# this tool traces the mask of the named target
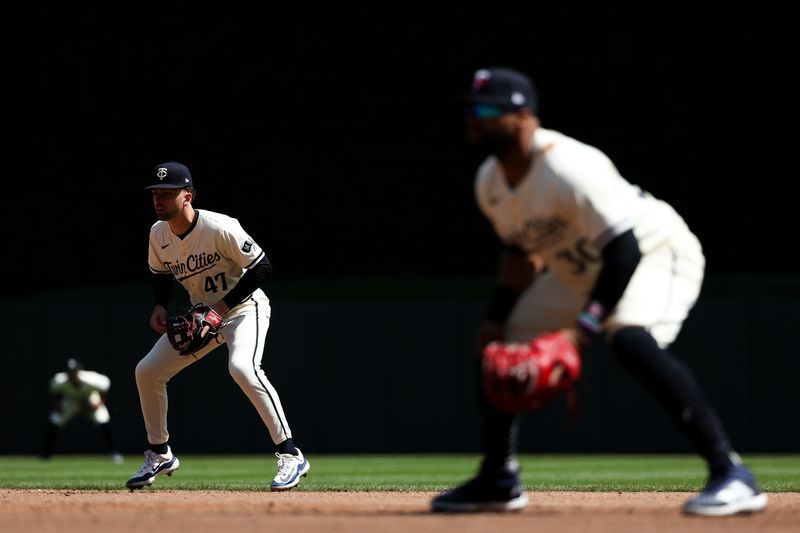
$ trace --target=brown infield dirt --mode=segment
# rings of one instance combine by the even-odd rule
[[[680,510],[689,493],[641,493],[529,492],[531,502],[523,511],[511,513],[441,514],[428,511],[432,492],[292,492],[288,493],[148,490],[136,491],[14,490],[1,489],[0,494],[0,532],[119,533],[126,532],[180,532],[185,533],[271,531],[286,533],[321,532],[325,533],[358,532],[462,533],[479,532],[501,533],[554,531],[560,533],[621,532],[759,532],[800,532],[800,493],[770,493],[766,512],[715,518],[684,516]]]

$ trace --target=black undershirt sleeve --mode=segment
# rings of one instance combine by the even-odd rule
[[[174,277],[170,274],[153,274],[152,281],[153,292],[155,304],[160,305],[166,308],[172,292]]]
[[[602,249],[603,265],[590,296],[589,301],[579,317],[578,323],[581,328],[590,333],[597,333],[602,322],[615,307],[621,298],[629,282],[641,259],[641,253],[638,246],[638,242],[632,230],[628,230],[613,239]]]
[[[496,285],[490,297],[484,316],[486,320],[499,324],[503,324],[506,322],[522,292],[521,290],[505,285]],[[511,244],[503,243],[501,249],[502,252],[506,252],[522,256],[526,256],[529,254],[519,247]]]
[[[247,270],[236,285],[222,300],[231,308],[239,304],[253,293],[267,278],[273,271],[271,264],[265,253],[263,258],[251,268]]]
[[[638,246],[638,242],[632,230],[628,230],[611,240],[602,250],[603,261],[604,265],[599,274],[594,288],[591,294],[590,301],[598,301],[608,313],[614,308],[622,296],[641,258],[641,253]]]

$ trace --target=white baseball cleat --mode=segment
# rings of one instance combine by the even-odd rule
[[[162,455],[149,450],[144,451],[145,460],[141,468],[137,471],[135,475],[126,482],[126,487],[132,490],[139,489],[152,484],[157,476],[164,474],[171,476],[173,472],[179,468],[180,463],[177,457],[172,452],[168,445],[167,453]]]
[[[684,507],[684,512],[688,514],[707,516],[724,516],[739,513],[746,513],[762,511],[767,507],[767,495],[760,490],[750,470],[742,465],[738,465],[722,475],[711,477],[704,491],[687,502]]]
[[[298,448],[298,455],[284,454],[276,453],[278,470],[271,484],[270,491],[282,491],[289,490],[298,485],[301,477],[306,476],[310,468],[310,464]]]

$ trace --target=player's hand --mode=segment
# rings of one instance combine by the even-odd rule
[[[161,305],[157,304],[154,308],[150,318],[150,327],[155,331],[160,334],[166,333],[167,329],[167,312],[165,308]]]
[[[475,342],[476,353],[481,354],[486,345],[494,341],[504,341],[504,329],[503,325],[490,321],[484,321],[479,327]]]

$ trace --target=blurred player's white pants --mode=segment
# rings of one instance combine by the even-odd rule
[[[642,258],[615,310],[602,325],[609,334],[625,326],[640,326],[648,330],[663,349],[675,340],[687,316],[699,296],[704,274],[705,261],[700,243],[693,234],[684,231],[680,236],[645,254]],[[506,341],[523,341],[545,332],[573,326],[580,311],[586,304],[590,294],[579,294],[566,287],[552,273],[545,271],[521,296],[508,320],[506,328]]]
[[[169,343],[165,334],[161,336],[150,351],[136,366],[136,380],[149,443],[160,444],[168,441],[167,418],[168,405],[167,382],[182,370],[223,344],[228,344],[229,361],[228,368],[231,375],[253,404],[267,427],[273,442],[277,444],[292,436],[278,394],[270,383],[261,367],[261,363],[271,312],[268,298],[259,288],[246,300],[229,311],[223,318],[223,326],[217,339],[194,355],[180,356]]]
[[[93,391],[88,397],[82,398],[63,397],[60,403],[60,410],[51,412],[49,419],[55,426],[63,427],[75,416],[79,414],[84,414],[89,418],[97,425],[108,423],[110,420],[110,415],[108,409],[102,402],[99,392]]]

